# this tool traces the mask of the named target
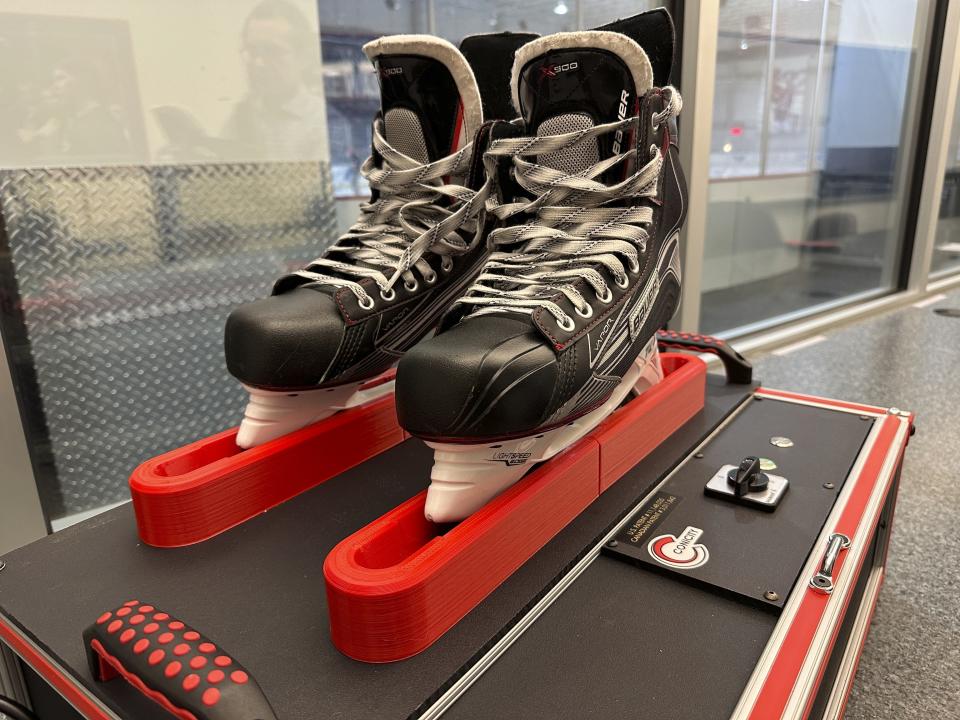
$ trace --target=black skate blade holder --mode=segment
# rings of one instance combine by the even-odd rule
[[[660,330],[657,334],[658,346],[661,350],[668,349],[676,349],[713,355],[719,358],[723,365],[728,382],[732,384],[751,384],[753,380],[752,364],[724,341],[716,337],[694,333],[681,332],[669,330]]]

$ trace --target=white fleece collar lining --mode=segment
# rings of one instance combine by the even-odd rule
[[[532,41],[524,45],[516,52],[511,79],[512,101],[517,112],[521,113],[519,94],[519,75],[523,68],[532,60],[551,51],[572,48],[597,48],[611,52],[620,57],[631,71],[638,96],[641,96],[653,87],[653,71],[648,56],[639,44],[623,34],[609,31],[580,31],[551,34]]]
[[[472,142],[475,134],[483,121],[482,105],[476,80],[472,69],[460,51],[448,41],[429,35],[394,35],[380,38],[363,45],[363,51],[371,61],[382,55],[393,54],[405,54],[429,57],[443,64],[451,73],[463,104],[464,120],[464,134],[462,144]]]

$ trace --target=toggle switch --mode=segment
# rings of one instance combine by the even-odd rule
[[[706,495],[771,512],[776,509],[788,487],[789,483],[785,477],[762,471],[761,467],[763,460],[757,456],[745,456],[739,465],[724,465],[709,480],[704,489]]]
[[[735,496],[739,498],[744,496],[749,492],[760,492],[767,489],[769,482],[769,477],[760,470],[760,459],[756,456],[748,456],[743,459],[738,468],[727,471],[727,482],[733,487]]]

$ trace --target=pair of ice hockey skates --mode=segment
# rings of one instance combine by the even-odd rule
[[[434,523],[461,520],[520,478],[531,466],[560,452],[599,424],[634,390],[639,392],[661,379],[655,332],[673,316],[680,297],[678,232],[685,215],[686,189],[676,146],[680,94],[668,85],[674,49],[673,25],[667,13],[659,9],[591,31],[544,36],[506,33],[468,37],[459,48],[431,36],[388,36],[364,46],[379,75],[382,105],[373,125],[372,155],[361,168],[372,190],[359,219],[324,255],[276,283],[271,297],[237,308],[227,320],[225,346],[228,369],[251,393],[237,442],[244,447],[255,446],[369,399],[363,385],[397,364],[396,399],[400,425],[436,450],[425,513]]]

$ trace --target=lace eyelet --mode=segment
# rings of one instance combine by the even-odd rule
[[[607,304],[611,302],[613,298],[613,294],[609,287],[606,287],[606,293],[602,296],[598,294],[597,297],[600,302],[604,304]]]
[[[437,274],[434,272],[432,272],[428,275],[424,275],[423,278],[425,282],[429,285],[435,283],[437,279]]]
[[[651,127],[653,132],[657,132],[660,128],[660,124],[657,120],[657,113],[651,113]]]
[[[409,292],[415,292],[419,289],[419,285],[417,281],[415,281],[411,284],[407,284],[405,281],[404,285],[405,289]]]
[[[659,155],[659,147],[655,144],[651,144],[649,150],[651,156]]]
[[[374,299],[366,295],[366,298],[359,298],[358,301],[359,307],[364,310],[369,310],[373,308],[375,304]],[[368,301],[366,304],[364,300]]]
[[[638,261],[631,260],[628,268],[629,272],[634,273],[634,274],[639,273],[640,269],[640,265]]]
[[[629,285],[629,279],[625,274],[623,277],[623,282],[618,278],[615,279],[615,283],[618,287],[622,289],[626,289]]]
[[[566,317],[564,319],[556,321],[561,330],[568,332],[572,332],[575,328],[575,324],[572,318]]]
[[[445,256],[441,262],[441,270],[444,272],[450,272],[453,267],[453,261],[446,257]]]
[[[395,299],[396,295],[395,291],[391,287],[388,292],[380,291],[380,295],[383,300],[389,302]]]
[[[580,316],[584,318],[591,318],[594,313],[592,306],[591,307],[588,303],[586,312],[582,312],[579,308],[575,308],[576,313]]]

